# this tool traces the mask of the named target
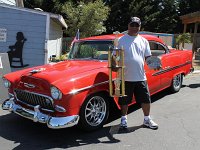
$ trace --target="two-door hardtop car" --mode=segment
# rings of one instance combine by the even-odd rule
[[[109,104],[114,102],[119,109],[117,97],[110,97],[109,94],[108,56],[108,50],[110,46],[112,46],[116,35],[101,35],[103,36],[98,36],[81,39],[74,42],[73,46],[69,54],[69,58],[63,62],[51,63],[41,66],[30,68],[7,74],[3,77],[4,82],[4,86],[8,88],[9,95],[9,99],[4,100],[2,107],[4,110],[8,110],[26,118],[30,119],[36,122],[46,123],[48,127],[54,129],[70,127],[78,124],[81,127],[86,130],[94,130],[100,128],[105,124],[108,117],[110,108]],[[157,56],[161,59],[162,67],[160,70],[150,70],[146,63],[145,68],[151,95],[156,93],[164,89],[169,88],[173,92],[178,92],[182,85],[183,77],[192,71],[192,51],[188,50],[183,50],[169,49],[160,38],[150,35],[141,35],[149,41],[151,50],[153,56]],[[114,80],[117,74],[113,71],[113,78]],[[132,104],[136,103],[135,102],[134,98]],[[119,37],[123,35],[120,33]]]

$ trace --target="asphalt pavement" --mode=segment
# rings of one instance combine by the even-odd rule
[[[120,113],[118,110],[113,110],[110,115],[109,122],[101,129],[94,132],[88,133],[79,130],[75,127],[56,130],[48,129],[45,124],[35,123],[14,114],[9,113],[0,109],[0,150],[44,150],[48,149],[55,150],[67,149],[74,150],[108,150],[112,149],[119,150],[190,150],[200,150],[200,118],[200,73],[196,72],[184,78],[183,86],[179,92],[172,94],[166,90],[153,96],[152,95],[151,115],[155,121],[159,124],[159,129],[153,130],[142,127],[143,117],[141,108],[137,105],[133,106],[129,109],[128,120],[128,124],[129,126],[127,131],[119,131]]]

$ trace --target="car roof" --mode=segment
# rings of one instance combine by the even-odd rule
[[[85,41],[92,40],[90,41],[99,40],[113,40],[117,37],[116,36],[115,34],[108,34],[110,35],[106,35],[94,36],[80,39],[81,41]],[[152,35],[144,34],[140,34],[141,36],[145,38],[149,41],[158,41],[156,42],[164,43],[163,40],[156,36]],[[121,37],[125,34],[118,34],[118,37]]]

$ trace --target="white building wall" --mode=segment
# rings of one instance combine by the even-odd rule
[[[58,57],[61,55],[62,49],[62,27],[55,22],[53,22],[55,21],[51,19],[50,22],[50,30],[49,34],[48,47],[47,45],[48,49],[48,58],[50,58],[50,56],[55,55]]]
[[[0,2],[0,53],[7,53],[10,45],[14,45],[16,41],[16,36],[17,32],[22,32],[27,40],[24,45],[23,50],[23,60],[24,64],[29,64],[28,68],[41,65],[48,63],[50,56],[55,55],[60,56],[62,49],[62,26],[66,26],[64,21],[64,23],[60,20],[59,15],[39,11],[25,8],[21,8],[9,5],[1,4]],[[17,68],[17,71],[24,68]],[[16,71],[13,67],[11,71]],[[14,61],[14,65],[16,66]]]
[[[0,52],[5,54],[8,50],[9,52],[9,47],[10,45],[14,45],[16,41],[16,33],[19,32],[23,32],[24,36],[27,40],[24,45],[23,50],[23,58],[24,64],[29,64],[29,67],[36,66],[44,64],[44,47],[45,43],[46,25],[46,15],[37,14],[32,12],[19,10],[19,9],[3,7],[0,6],[0,28],[6,29],[7,33],[7,35],[6,42],[0,42]]]

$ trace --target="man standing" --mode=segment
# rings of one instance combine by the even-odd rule
[[[125,93],[127,96],[119,98],[119,104],[121,107],[121,122],[120,127],[123,128],[127,128],[127,118],[128,104],[130,104],[132,100],[133,94],[134,94],[137,103],[141,104],[142,109],[144,114],[144,121],[143,125],[152,129],[157,129],[158,125],[151,119],[150,114],[150,104],[151,102],[150,95],[147,83],[147,79],[145,74],[144,65],[145,59],[151,56],[151,53],[149,44],[147,40],[138,34],[139,30],[140,32],[141,23],[140,19],[137,17],[132,17],[128,25],[128,34],[126,34],[122,37],[119,40],[119,48],[123,47],[125,51],[125,55],[124,62],[126,67],[125,68]]]

